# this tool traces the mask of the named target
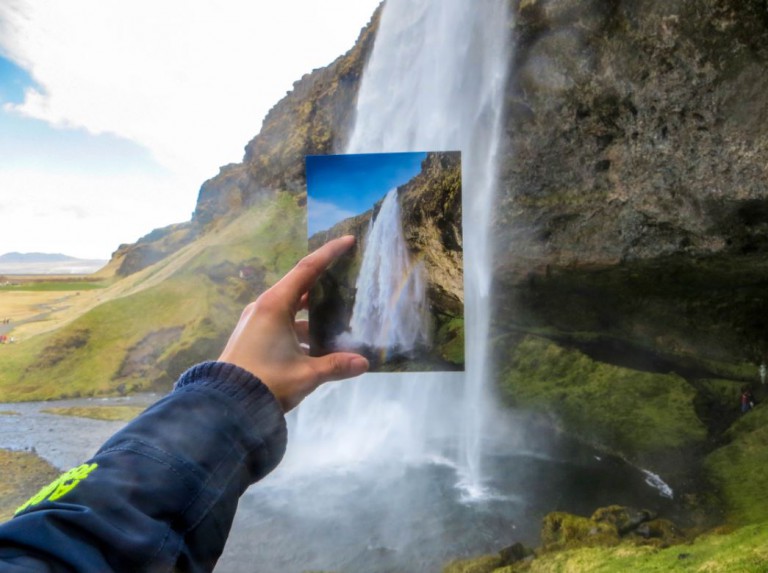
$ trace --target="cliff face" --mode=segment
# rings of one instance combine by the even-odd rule
[[[361,75],[373,45],[381,8],[374,13],[370,23],[362,30],[354,47],[327,67],[316,70],[294,83],[293,89],[271,109],[264,120],[260,133],[246,145],[243,163],[222,168],[219,175],[206,182],[201,189],[194,218],[205,224],[211,220],[232,213],[232,207],[251,204],[259,195],[273,193],[278,190],[300,193],[305,190],[304,159],[305,155],[322,155],[341,151],[354,118],[355,101]]]
[[[507,154],[502,169],[503,183],[495,230],[501,248],[498,263],[498,303],[504,323],[549,333],[553,338],[579,347],[600,358],[653,370],[744,377],[768,352],[765,341],[768,307],[765,256],[768,245],[768,73],[768,13],[764,0],[702,1],[523,0],[515,3],[517,45],[508,95]]]
[[[201,185],[192,221],[185,225],[183,237],[178,225],[151,232],[133,245],[121,245],[112,257],[119,260],[118,276],[127,276],[163,259],[194,240],[220,221],[230,220],[262,198],[274,196],[278,191],[301,193],[305,190],[304,157],[311,154],[326,154],[341,151],[354,118],[355,102],[362,72],[372,47],[381,11],[379,7],[361,33],[353,48],[328,66],[307,74],[294,84],[292,90],[270,110],[264,120],[261,131],[246,145],[243,162],[222,166],[218,174]]]

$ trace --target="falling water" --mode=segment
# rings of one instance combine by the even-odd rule
[[[407,354],[420,345],[426,345],[429,341],[429,325],[426,298],[425,270],[422,263],[412,261],[403,233],[397,189],[393,189],[386,196],[376,217],[372,222],[365,240],[362,263],[356,284],[355,301],[348,331],[341,334],[339,340],[341,348],[369,347],[377,350],[399,354]]]
[[[464,223],[466,373],[457,374],[366,375],[363,380],[324,386],[302,405],[293,430],[296,458],[306,468],[312,455],[318,463],[344,465],[358,461],[399,463],[441,459],[456,465],[467,494],[482,493],[483,478],[481,464],[483,438],[492,405],[487,396],[489,305],[492,250],[489,232],[494,195],[504,93],[509,54],[508,35],[509,17],[506,0],[387,0],[374,47],[361,84],[356,113],[356,123],[347,149],[349,153],[458,150],[462,152]]]

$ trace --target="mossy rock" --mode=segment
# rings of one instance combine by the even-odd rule
[[[709,475],[720,492],[726,505],[727,516],[730,522],[739,525],[768,521],[768,504],[763,502],[768,488],[768,473],[765,469],[768,464],[768,403],[764,403],[743,415],[731,427],[725,434],[731,441],[708,455],[704,465]]]
[[[463,318],[455,317],[442,323],[437,331],[435,343],[438,353],[442,359],[456,365],[464,365],[465,361],[465,326]]]
[[[482,557],[453,561],[445,566],[442,573],[494,573],[498,568],[502,566],[502,559],[497,555],[487,555]]]
[[[612,505],[607,507],[597,509],[591,517],[592,521],[610,524],[615,526],[619,535],[623,535],[635,529],[641,524],[655,518],[655,514],[648,510],[639,510],[628,507],[616,505]]]
[[[666,519],[655,519],[640,524],[632,533],[631,537],[636,543],[644,545],[651,545],[656,547],[663,548],[682,543],[686,540],[685,536],[674,523]]]
[[[553,512],[544,517],[541,534],[543,551],[548,551],[580,547],[603,546],[612,546],[619,543],[619,534],[615,525],[607,522],[597,522],[585,517],[578,516],[563,512]]]
[[[499,360],[506,364],[501,381],[503,394],[511,406],[527,408],[550,414],[569,434],[637,463],[646,465],[663,464],[666,459],[694,451],[707,438],[707,429],[697,416],[694,401],[697,392],[680,376],[639,371],[596,361],[580,351],[566,348],[544,338],[529,335],[516,343],[508,339],[508,344],[514,347]]]

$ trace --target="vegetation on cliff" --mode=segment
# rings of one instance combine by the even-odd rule
[[[3,348],[3,367],[0,371],[0,400],[5,402],[122,393],[152,389],[166,389],[185,368],[202,359],[216,359],[243,306],[291,267],[306,251],[300,238],[304,233],[305,217],[294,196],[283,194],[272,200],[245,210],[232,220],[168,257],[100,291],[102,303],[56,331],[36,336],[24,342]]]

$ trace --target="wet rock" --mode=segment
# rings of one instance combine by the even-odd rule
[[[520,561],[522,561],[534,555],[534,550],[526,546],[519,542],[518,542],[499,551],[499,555],[501,560],[500,566],[504,566],[511,565]]]
[[[633,508],[615,505],[597,509],[590,518],[594,521],[599,522],[610,523],[616,527],[619,535],[625,535],[631,531],[635,530],[642,524],[656,518],[656,514],[649,510],[638,510]]]
[[[666,519],[656,519],[640,524],[634,531],[632,537],[639,542],[639,538],[643,540],[642,544],[650,544],[659,547],[666,547],[683,542],[685,538],[683,534],[674,523]]]
[[[610,546],[618,544],[619,536],[616,526],[610,523],[602,522],[596,522],[588,518],[574,515],[563,512],[553,512],[544,517],[541,533],[543,549],[548,551],[586,546]]]

